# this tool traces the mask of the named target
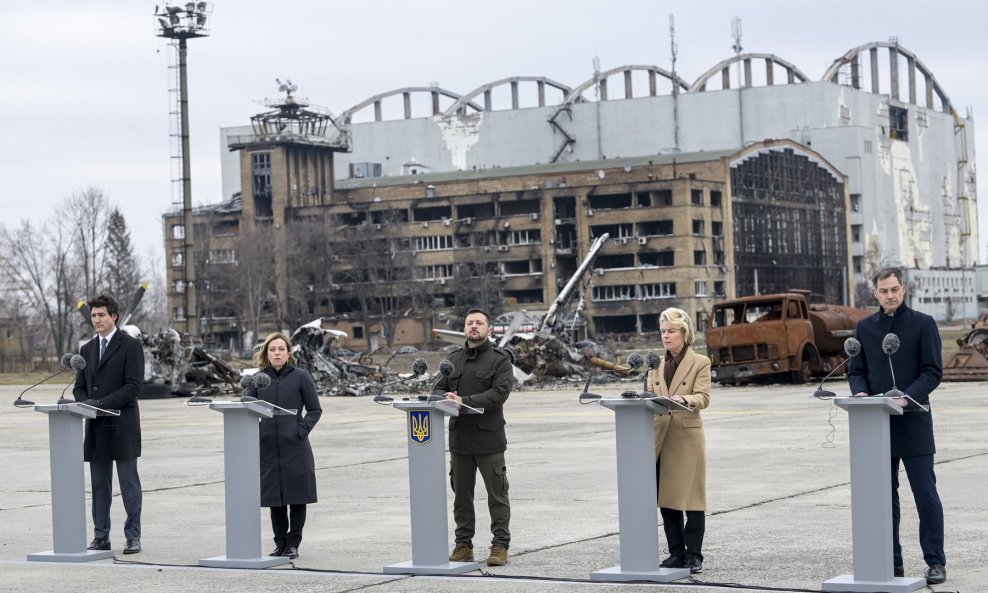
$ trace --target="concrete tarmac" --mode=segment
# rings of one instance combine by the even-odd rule
[[[260,571],[198,568],[197,560],[225,553],[222,415],[205,407],[188,407],[181,399],[141,400],[144,455],[139,464],[144,490],[142,554],[122,556],[124,511],[118,493],[112,507],[114,559],[78,564],[26,562],[26,555],[52,548],[47,417],[10,405],[22,388],[0,386],[0,592],[60,593],[84,590],[135,593],[250,591],[492,592],[647,591],[820,591],[823,581],[852,572],[848,435],[846,412],[809,396],[816,386],[714,387],[710,408],[704,411],[708,473],[708,512],[703,573],[674,584],[591,584],[590,572],[619,564],[618,516],[613,412],[596,405],[578,405],[578,384],[571,389],[513,392],[506,406],[512,540],[508,565],[451,577],[383,575],[383,566],[411,559],[405,414],[363,398],[323,398],[324,416],[310,436],[315,452],[320,502],[310,506],[299,558],[292,565]],[[988,383],[945,383],[933,394],[938,486],[945,509],[948,580],[935,591],[988,591],[988,517],[983,500],[988,480]],[[918,521],[904,472],[901,476],[902,537],[907,575],[921,577],[925,568],[918,542]],[[490,535],[484,488],[478,478],[476,556],[486,560]],[[27,396],[38,403],[55,401],[61,388],[42,386]],[[260,511],[264,553],[272,547],[267,510]],[[615,395],[638,382],[602,387],[599,391]],[[847,382],[831,382],[828,389],[847,394]],[[655,529],[664,555],[664,537],[658,524]]]

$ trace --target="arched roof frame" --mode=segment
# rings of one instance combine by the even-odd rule
[[[545,107],[545,87],[548,86],[561,91],[564,99],[568,96],[572,89],[568,86],[545,77],[525,76],[514,76],[485,84],[464,95],[446,110],[443,115],[448,117],[458,113],[464,112],[468,104],[478,96],[483,95],[484,101],[483,111],[492,111],[492,89],[505,85],[511,85],[512,109],[519,109],[519,100],[518,87],[521,82],[533,82],[537,84],[538,92],[538,107]]]
[[[744,69],[743,87],[751,87],[752,73],[752,60],[765,60],[767,86],[774,86],[774,67],[779,66],[785,69],[787,76],[787,84],[795,84],[799,82],[806,82],[810,79],[797,67],[791,63],[773,54],[757,53],[746,53],[734,56],[720,62],[701,75],[689,88],[690,92],[705,92],[707,83],[715,76],[720,73],[724,89],[730,89],[730,67],[734,64],[741,62]]]
[[[657,75],[677,84],[681,90],[688,91],[689,87],[679,76],[657,66],[651,65],[625,65],[605,71],[575,87],[564,100],[562,106],[586,101],[582,94],[593,87],[599,79],[601,86],[601,101],[607,101],[607,78],[619,74],[624,74],[625,98],[633,98],[631,74],[635,71],[645,71],[649,73],[649,96],[657,96]]]
[[[354,114],[370,106],[374,106],[375,115],[374,122],[383,122],[381,106],[384,99],[398,95],[403,96],[404,108],[404,119],[411,119],[411,94],[416,93],[427,93],[431,95],[433,116],[443,114],[439,107],[439,96],[444,96],[457,102],[462,99],[462,95],[437,86],[429,86],[427,87],[404,87],[375,95],[353,106],[341,113],[340,120],[348,124],[351,122]],[[482,110],[480,106],[472,102],[464,104],[477,112]]]
[[[953,108],[950,100],[929,68],[912,52],[904,48],[896,41],[874,42],[854,47],[835,60],[822,76],[821,80],[837,83],[841,67],[847,65],[851,67],[851,86],[861,90],[860,54],[866,51],[870,54],[871,78],[871,92],[879,95],[878,58],[878,48],[888,48],[890,56],[891,99],[900,101],[898,79],[898,56],[905,57],[907,64],[909,103],[918,105],[916,90],[916,70],[925,77],[926,87],[925,107],[929,109],[935,109],[933,98],[934,92],[941,102],[943,113],[953,114]]]

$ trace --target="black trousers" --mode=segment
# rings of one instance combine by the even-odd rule
[[[899,534],[900,508],[898,491],[900,458],[905,468],[906,473],[914,498],[919,519],[919,537],[924,559],[928,565],[938,564],[946,565],[944,546],[944,517],[943,508],[937,492],[933,455],[916,456],[891,459],[893,536],[893,562],[898,566],[903,564],[902,552]]]
[[[293,547],[298,548],[302,539],[302,532],[306,517],[306,504],[290,505],[278,507],[271,507],[270,512],[275,544],[279,547]]]
[[[695,556],[702,562],[702,546],[705,530],[705,512],[701,510],[695,511],[683,510],[659,507],[670,555],[686,561]],[[659,481],[661,456],[656,461],[656,480],[657,490]]]

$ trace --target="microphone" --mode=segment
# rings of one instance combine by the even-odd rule
[[[81,355],[68,353],[62,356],[62,362],[63,366],[69,366],[73,370],[77,372],[86,368],[86,361]],[[74,379],[70,381],[63,390],[60,397],[57,401],[57,404],[66,404],[73,403],[73,401],[65,397],[65,391],[74,383]],[[68,357],[68,364],[66,365],[66,357]]]
[[[658,369],[661,363],[661,357],[654,351],[648,351],[645,358],[645,363],[649,370],[649,371],[644,374],[643,382],[642,397],[647,398],[655,397],[655,395],[648,390],[648,380],[650,371],[654,370]]]
[[[472,407],[462,402],[458,402],[451,400],[447,400],[444,395],[436,394],[430,394],[425,400],[429,402],[447,401],[468,409],[477,413],[482,414],[484,410]],[[439,371],[442,376],[447,378],[450,377],[455,370],[455,366],[449,359],[444,359],[440,364]],[[434,388],[438,385],[438,379],[437,382]]]
[[[13,403],[14,406],[20,408],[29,408],[34,406],[35,402],[29,400],[25,400],[22,396],[32,389],[72,368],[71,361],[73,356],[78,356],[70,353],[64,353],[60,359],[61,370],[49,376],[21,392]],[[85,361],[83,358],[83,366]]]
[[[259,372],[252,375],[242,377],[240,383],[241,387],[246,390],[252,389],[263,389],[267,387],[271,384],[271,380],[270,376],[263,372]],[[261,401],[256,396],[244,395],[239,399],[243,403],[257,401]]]
[[[633,351],[626,359],[627,369],[619,367],[611,363],[607,365],[598,365],[606,367],[602,370],[596,370],[591,372],[586,381],[582,392],[578,397],[579,404],[587,404],[602,399],[602,395],[590,392],[588,391],[594,376],[602,372],[607,372],[625,375],[635,371],[644,364],[644,360],[639,353]]]
[[[409,381],[420,376],[426,372],[428,368],[428,363],[422,358],[416,358],[411,365],[412,374],[411,376],[387,383],[382,385],[377,395],[373,398],[373,402],[385,405],[393,403],[394,397],[383,395],[383,392],[386,387]],[[442,372],[443,366],[441,363],[440,368],[440,372]],[[443,362],[448,364],[448,361]],[[449,367],[452,367],[451,362]]]
[[[847,358],[843,361],[823,378],[818,389],[811,395],[819,399],[831,399],[836,397],[836,393],[823,389],[824,382],[829,378],[853,358],[860,354],[861,350],[861,343],[853,337],[848,337],[844,343],[844,348]]]
[[[882,344],[882,350],[887,356],[889,361],[890,371],[892,376],[893,388],[884,394],[885,397],[902,398],[905,394],[896,387],[896,382],[891,357],[900,347],[900,339],[895,333],[889,333],[885,335]]]
[[[196,405],[207,405],[213,401],[207,397],[215,394],[219,392],[218,388],[211,386],[201,386],[186,402],[186,404],[191,406]]]

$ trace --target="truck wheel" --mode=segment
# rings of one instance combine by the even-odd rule
[[[790,372],[791,377],[793,384],[805,384],[811,382],[813,378],[813,371],[809,360],[802,360],[799,369]]]

